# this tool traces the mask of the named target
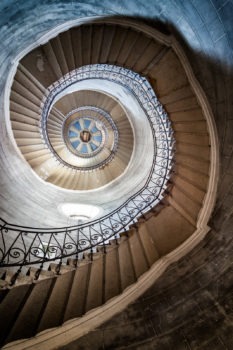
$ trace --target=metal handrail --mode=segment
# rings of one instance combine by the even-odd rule
[[[49,88],[43,103],[41,124],[45,140],[49,143],[46,131],[46,120],[55,97],[68,86],[75,83],[81,79],[93,79],[93,73],[96,78],[111,79],[127,88],[135,97],[143,109],[149,121],[153,136],[153,162],[148,177],[140,189],[126,200],[122,205],[103,217],[84,224],[53,229],[49,228],[41,229],[10,224],[2,220],[0,224],[0,266],[20,266],[38,264],[43,264],[49,261],[60,260],[72,256],[76,257],[83,252],[89,250],[93,253],[98,245],[106,245],[113,238],[118,238],[120,233],[127,230],[131,224],[161,201],[166,189],[173,163],[174,143],[173,131],[167,114],[155,95],[148,81],[138,74],[123,68],[107,65],[86,66],[69,73]]]

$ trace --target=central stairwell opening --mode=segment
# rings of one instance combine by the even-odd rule
[[[112,193],[117,193],[120,187],[124,190],[111,208],[102,205],[102,214],[93,221],[67,227],[39,229],[1,221],[1,296],[0,313],[6,315],[1,322],[0,343],[7,349],[33,349],[45,342],[48,349],[70,342],[118,312],[148,288],[170,263],[180,258],[199,242],[209,230],[207,224],[213,205],[216,180],[216,137],[210,108],[181,48],[172,36],[163,34],[148,25],[127,19],[108,18],[68,28],[32,51],[20,60],[12,85],[10,97],[10,133],[15,146],[16,152],[20,152],[23,162],[43,181],[64,191],[98,191],[107,191],[110,184]],[[140,106],[138,119],[134,108],[120,99],[128,88]],[[117,79],[121,86],[118,94],[110,91]],[[90,142],[95,132],[99,140],[85,148],[83,144]],[[74,152],[66,147],[68,135],[74,144]],[[78,90],[70,87],[78,82],[83,84]],[[85,118],[89,118],[90,124],[85,125]],[[77,122],[76,131],[72,126]]]

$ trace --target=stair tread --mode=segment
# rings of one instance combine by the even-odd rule
[[[50,294],[42,316],[41,317],[37,331],[38,332],[42,331],[49,328],[55,327],[60,325],[63,319],[63,316],[66,304],[69,297],[70,289],[71,285],[74,275],[74,271],[71,271],[58,276],[55,278],[52,290]]]

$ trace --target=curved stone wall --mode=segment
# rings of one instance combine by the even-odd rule
[[[125,348],[134,349],[211,349],[224,350],[233,348],[232,305],[232,292],[233,286],[232,269],[233,223],[232,219],[233,191],[233,155],[232,151],[233,137],[233,128],[232,117],[233,107],[231,103],[232,97],[232,35],[233,5],[231,1],[224,2],[216,1],[168,2],[162,5],[157,5],[157,9],[163,7],[161,14],[162,18],[170,24],[170,29],[185,43],[190,60],[198,78],[206,92],[214,112],[215,118],[217,124],[220,143],[220,177],[218,195],[215,209],[210,223],[213,228],[202,243],[178,263],[172,265],[168,270],[154,285],[150,290],[123,312],[97,330],[77,341],[60,349],[74,350],[77,346],[81,349],[103,348],[110,349],[121,349]]]
[[[232,202],[233,153],[232,118],[233,113],[232,96],[232,20],[233,6],[231,1],[174,1],[158,2],[152,1],[147,3],[123,1],[111,2],[107,1],[99,2],[86,1],[84,5],[73,1],[44,1],[40,5],[35,1],[8,1],[1,1],[1,29],[0,36],[3,47],[0,58],[1,88],[2,93],[6,82],[7,74],[16,56],[56,23],[58,25],[68,20],[80,17],[99,15],[104,16],[120,15],[139,16],[154,22],[163,29],[163,25],[178,37],[184,44],[197,77],[206,92],[213,109],[218,129],[220,143],[221,161],[219,190],[216,207],[211,223],[214,228],[197,248],[183,260],[170,267],[152,289],[124,312],[90,335],[65,348],[66,349],[88,349],[105,347],[111,349],[128,347],[138,349],[170,349],[229,349],[233,348],[232,329],[232,268]],[[17,169],[20,160],[16,155],[9,161],[4,157],[6,148],[11,150],[4,124],[1,125],[1,136],[3,140],[1,154],[3,167],[1,182],[1,201],[8,201],[8,209],[4,212],[8,218],[12,218],[12,212],[17,211],[26,212],[23,203],[20,208],[15,203],[22,201],[34,188],[33,179],[30,175],[25,176],[23,168]],[[17,191],[17,187],[6,186],[10,183],[18,183],[21,189],[25,180],[32,186],[24,192]],[[1,93],[1,108],[5,97]],[[37,199],[44,199],[39,192]]]

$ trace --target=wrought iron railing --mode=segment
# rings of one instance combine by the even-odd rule
[[[68,73],[47,88],[41,106],[41,126],[42,136],[48,148],[53,155],[63,166],[77,170],[85,170],[93,171],[97,166],[82,167],[71,164],[60,157],[54,149],[50,141],[47,130],[47,123],[50,112],[57,98],[69,88],[82,81],[95,80],[95,79],[113,82],[123,87],[136,97],[137,101],[148,117],[149,121],[153,123],[153,118],[156,118],[155,110],[160,113],[166,114],[166,119],[168,123],[168,116],[163,109],[147,79],[132,71],[119,66],[104,64],[95,64],[83,66]],[[110,156],[98,164],[98,168],[107,164],[114,157],[115,147]],[[113,131],[115,128],[116,138],[118,137],[116,128],[113,123]],[[154,129],[152,124],[152,134],[154,135]]]
[[[59,93],[62,86],[65,88],[79,79],[87,79],[95,77],[105,79],[109,79],[110,76],[114,76],[114,81],[127,87],[139,102],[145,113],[150,123],[154,141],[153,148],[154,153],[150,173],[141,188],[129,198],[119,207],[110,213],[99,219],[84,224],[56,229],[39,229],[8,224],[2,219],[0,223],[0,266],[19,266],[19,272],[22,266],[27,265],[40,264],[40,269],[45,262],[59,260],[60,265],[64,258],[71,257],[78,258],[79,254],[88,250],[92,255],[95,249],[98,245],[106,246],[111,238],[118,238],[120,233],[127,230],[132,223],[136,221],[138,217],[143,215],[162,200],[165,192],[172,168],[173,163],[174,141],[172,128],[167,114],[156,97],[152,88],[146,79],[131,71],[122,68],[105,65],[95,65],[95,70],[90,69],[93,66],[85,66],[66,75],[61,82],[53,84],[57,94],[55,94],[54,88],[44,101],[44,110],[48,113],[51,107],[54,97]],[[44,122],[44,118],[42,123],[43,127],[44,137],[46,137]]]

